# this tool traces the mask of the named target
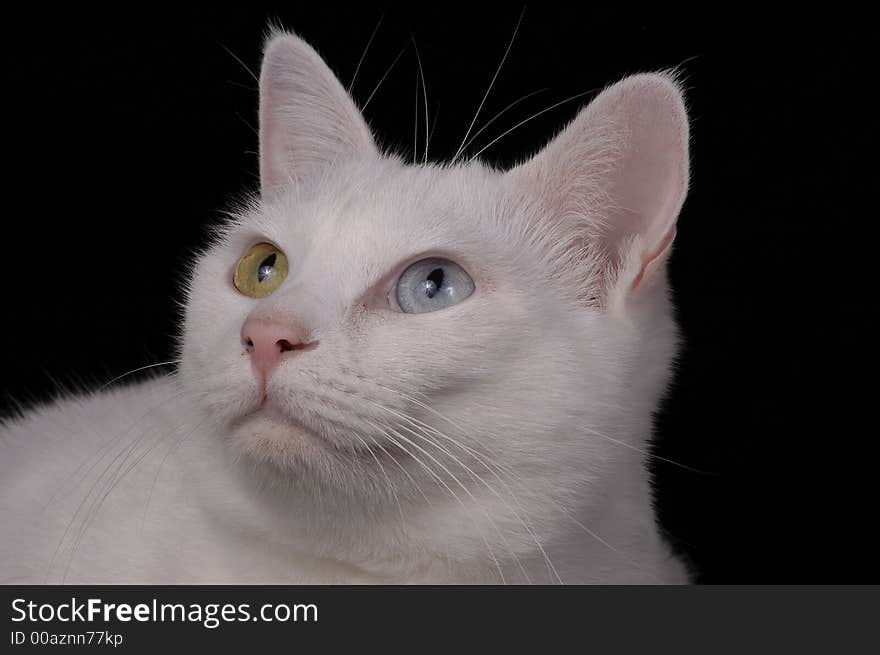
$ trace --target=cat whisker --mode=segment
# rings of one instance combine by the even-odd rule
[[[46,575],[46,581],[70,533],[81,514],[85,511],[86,513],[80,521],[81,528],[92,514],[91,508],[86,511],[86,506],[89,500],[96,492],[100,494],[98,487],[108,474],[113,478],[115,474],[111,472],[119,458],[123,457],[122,461],[115,469],[118,473],[127,458],[148,433],[145,431],[121,447],[118,453],[95,479],[78,504],[60,539],[47,568]],[[120,434],[112,438],[98,449],[95,455],[108,446],[114,446],[145,418],[162,407],[168,402],[180,397],[179,393],[164,399],[152,407]],[[84,481],[97,464],[112,451],[109,450],[95,460],[85,473],[82,479]],[[73,547],[67,567],[68,569],[76,548]],[[92,501],[94,507],[97,496]],[[57,491],[50,502],[58,495]],[[109,483],[105,482],[105,490]]]
[[[147,498],[142,519],[142,524],[145,523],[151,501],[162,470],[170,455],[178,450],[183,443],[208,421],[209,416],[206,415],[197,425],[168,449],[160,462],[153,479]]]
[[[504,544],[526,581],[527,585],[532,583],[528,573],[504,533],[486,509],[482,509],[481,512]],[[463,490],[475,505],[479,506],[479,502],[468,487],[445,465],[431,454],[395,430],[396,435],[405,440],[433,461]],[[480,477],[453,455],[433,441],[404,426],[399,426],[402,430],[438,449],[464,469],[472,477],[486,485]]]
[[[130,447],[124,451],[124,455],[117,466],[110,472],[104,485],[89,508],[80,524],[80,528],[74,540],[62,580],[62,584],[64,584],[75,556],[83,539],[97,516],[106,499],[121,479],[165,438],[160,431],[160,437],[146,448],[144,453],[134,457],[134,463],[120,475],[120,473],[132,457],[141,441],[149,432],[144,432],[139,438],[134,440]],[[119,455],[114,460],[118,459]]]
[[[657,580],[657,578],[635,560],[624,555],[624,553],[604,539],[593,530],[589,529],[558,501],[549,497],[548,499],[556,508],[561,514],[570,520],[586,534],[616,554],[635,567],[645,572],[651,577]],[[507,467],[499,463],[492,465],[502,472],[510,476],[512,480],[516,480],[516,473]]]
[[[635,567],[648,572],[637,562],[627,557],[618,549],[601,537],[594,531],[586,527],[582,522],[578,520],[560,503],[552,498],[546,499],[553,504],[561,513],[589,536],[624,559]],[[498,472],[505,473],[514,481],[516,478],[516,473],[503,465],[498,463],[490,464],[486,464],[502,485],[508,486],[504,478],[500,476]],[[516,501],[516,495],[511,491],[511,495]],[[558,582],[562,583],[560,577]],[[549,564],[549,555],[547,559]],[[652,577],[656,577],[648,573]],[[556,575],[558,579],[558,573]]]
[[[425,138],[424,163],[427,164],[430,135],[429,126],[428,103],[426,88],[426,82],[422,65],[420,54],[414,35],[410,33],[418,64],[419,78],[421,80],[422,92],[424,100],[425,124]]]
[[[471,144],[489,127],[498,119],[508,111],[517,105],[534,96],[547,91],[550,89],[546,87],[532,92],[525,95],[512,102],[496,114],[473,135],[461,148],[459,153],[450,161],[450,165],[454,164],[459,156],[464,153]]]
[[[367,100],[361,108],[361,111],[364,112],[388,75],[397,63],[405,51],[407,46],[404,46],[399,52],[388,68],[382,76],[369,96]]]
[[[492,463],[487,461],[488,457],[465,445],[458,442],[445,434],[411,416],[407,418],[424,426],[444,438],[457,444],[462,449],[469,453],[493,474],[499,482],[507,488],[514,501],[518,503],[517,497],[498,472],[509,474],[511,480],[516,480],[516,473],[499,463]],[[463,427],[434,408],[406,393],[374,381],[375,386],[395,394],[407,401],[437,416],[454,427],[464,436],[468,436],[471,441],[476,442]],[[577,524],[585,533],[594,538],[601,544],[618,553],[619,551],[578,521]],[[569,518],[573,518],[562,505],[551,499],[555,506]],[[614,406],[620,410],[619,406]]]
[[[135,468],[157,447],[174,436],[174,432],[166,434],[160,430],[158,439],[148,446],[129,463],[127,468],[123,469],[137,445],[133,446],[111,476],[109,486],[105,485],[105,489],[99,500],[95,503],[86,520],[87,524],[83,528],[80,539],[94,520],[101,507],[106,499],[126,476]],[[144,518],[146,514],[146,510],[152,497],[153,489],[158,478],[162,466],[170,453],[177,448],[209,420],[210,415],[205,415],[200,421],[171,447],[161,462],[154,479],[145,509]]]
[[[507,584],[501,565],[494,551],[482,532],[478,523],[461,499],[443,478],[405,447],[395,436],[399,437],[439,464],[435,458],[415,444],[398,433],[390,427],[386,425],[384,430],[369,420],[367,422],[380,432],[424,469],[438,484],[442,486],[462,508],[473,523],[497,570],[502,584]]]
[[[516,504],[520,511],[525,512],[517,496],[506,482],[498,474],[480,453],[431,426],[411,416],[395,412],[389,408],[384,409],[393,412],[399,417],[415,426],[417,424],[452,443],[464,452],[473,457],[492,474],[506,489]],[[484,480],[478,476],[468,467],[446,450],[436,445],[482,483],[511,510],[535,542],[547,564],[551,577],[556,577],[559,583],[563,583],[544,548],[530,524],[515,510],[507,502],[503,497]],[[433,411],[429,406],[410,397],[402,392],[398,393],[408,401]],[[437,411],[433,412],[441,416]]]
[[[225,80],[225,82],[229,84],[246,90],[253,93],[258,91],[258,87],[252,87],[248,85],[232,80]]]
[[[111,437],[102,443],[90,456],[85,458],[69,476],[62,482],[43,507],[44,510],[51,506],[65,491],[66,486],[71,480],[75,480],[79,474],[92,458],[97,457],[83,474],[82,479],[87,478],[89,474],[106,455],[106,452],[98,458],[98,456],[101,452],[113,445],[126,435],[140,423],[149,415],[167,403],[180,396],[178,392],[153,406],[132,422],[127,429],[117,435]],[[76,483],[74,487],[80,483]]]
[[[433,427],[405,414],[398,414],[399,417],[417,427],[419,423],[423,430],[428,430],[434,434],[448,441],[468,455],[472,457],[499,481],[504,487],[517,506],[518,510],[512,507],[506,499],[484,479],[450,452],[432,440],[427,440],[467,471],[472,478],[481,483],[494,495],[499,499],[523,526],[538,548],[548,567],[551,577],[555,577],[561,585],[562,580],[531,525],[520,512],[526,513],[524,508],[516,495],[510,487],[498,474],[488,462],[472,449]]]
[[[411,395],[380,383],[373,381],[372,384],[386,391],[396,394],[406,401],[424,410],[429,412],[455,428],[463,435],[470,437],[475,444],[479,442],[470,436],[469,431],[451,419],[424,402],[420,401]]]
[[[516,124],[491,141],[485,146],[467,160],[468,165],[476,159],[486,150],[507,135],[534,119],[562,105],[598,91],[600,89],[593,89],[588,91],[576,94],[558,102],[540,111],[535,113]]]
[[[511,480],[516,480],[516,473],[499,463],[491,463],[482,458],[479,453],[468,447],[463,444],[458,444],[462,449],[466,449],[476,458],[480,458],[480,463],[493,472],[500,483],[506,485],[504,479],[497,474],[496,470],[511,476]],[[448,422],[460,430],[464,430],[450,419],[426,404],[412,398],[403,392],[389,388],[386,389],[395,392],[416,405],[430,411]],[[597,535],[578,522],[579,527],[602,544],[610,547],[616,552],[620,552],[611,546]],[[565,513],[571,518],[570,514],[557,502],[551,500],[561,511]],[[447,435],[443,434],[438,431],[437,433],[448,439],[452,438]],[[511,492],[511,496],[516,500],[516,495]],[[418,422],[418,419],[412,419]]]
[[[417,158],[418,146],[419,107],[419,76],[417,70],[416,74],[415,95],[415,103],[414,107],[415,111],[414,120],[414,136],[413,149],[412,164],[415,166]]]
[[[560,503],[552,499],[549,499],[557,508],[561,512],[587,534],[601,544],[627,560],[628,562],[641,570],[645,570],[639,563],[624,556],[623,553],[584,525],[578,520]],[[485,461],[484,465],[492,471],[497,470],[508,474],[512,480],[516,480],[516,473],[499,463],[491,464]],[[503,484],[507,485],[502,478],[495,472],[496,478]],[[511,496],[516,500],[516,496],[511,492]],[[468,448],[462,444],[460,447]],[[479,455],[474,453],[475,457]]]
[[[147,365],[135,368],[115,377],[103,385],[98,390],[98,392],[102,391],[118,381],[122,379],[138,372],[161,366],[176,365],[181,363],[179,359],[176,359]]]
[[[662,457],[646,451],[620,440],[615,439],[583,425],[583,429],[595,435],[608,441],[629,449],[644,456],[668,463],[686,470],[703,475],[716,475],[714,473],[695,468],[667,458]]]
[[[389,489],[392,493],[399,512],[402,525],[405,525],[406,521],[396,486],[393,484],[384,467],[368,443],[361,437],[353,432],[355,437],[366,449],[376,463],[385,479]]]
[[[637,568],[659,583],[661,580],[645,568],[638,562],[632,559],[587,527],[560,504],[556,503],[557,508],[577,526],[587,534],[599,543],[610,550],[633,566]]]
[[[431,454],[398,432],[394,431],[396,436],[404,440],[422,453],[437,465],[460,487],[478,507],[479,503],[468,487],[461,482],[449,469],[449,468]],[[507,547],[527,581],[531,583],[528,575],[503,533],[487,511],[483,510],[484,514]],[[399,426],[414,436],[422,438],[441,450],[479,480],[486,484],[482,479],[447,450],[409,429],[404,426]],[[372,404],[377,407],[393,413],[395,411],[380,404],[367,400]]]
[[[351,95],[352,90],[357,78],[359,72],[369,49],[385,17],[385,13],[384,10],[372,32],[364,49],[358,62],[350,83],[347,89],[348,94]]]
[[[501,494],[481,476],[450,451],[442,446],[435,440],[415,430],[404,428],[412,434],[430,444],[451,459],[469,475],[472,480],[482,485],[506,507],[523,527],[528,535],[534,542],[545,561],[552,579],[553,577],[562,585],[562,580],[540,541],[529,523],[520,512],[525,510],[511,489],[505,484],[511,497],[517,505],[519,509],[514,508],[506,498]],[[525,578],[530,582],[529,577],[519,562],[517,562]],[[453,440],[455,444],[460,446],[465,453],[469,451]],[[487,471],[494,473],[488,466]]]
[[[485,103],[504,64],[508,56],[519,30],[525,11],[525,7],[523,7],[515,27],[514,31],[503,56],[489,85],[465,134],[459,147],[451,161],[454,163],[462,151]]]
[[[219,41],[216,41],[217,45],[218,45],[225,51],[237,62],[243,67],[259,86],[259,77],[236,55],[228,48]]]
[[[114,465],[124,453],[129,452],[146,433],[146,432],[134,438],[131,442],[123,446],[117,454],[97,477],[81,500],[63,532],[46,572],[47,581],[54,564],[70,532],[81,513],[85,512],[84,517],[80,521],[80,532],[90,513],[91,505],[87,511],[86,505],[93,493],[97,492],[99,486]],[[75,551],[71,545],[71,550],[65,570],[65,578]],[[75,537],[74,544],[79,540]],[[115,439],[114,444],[119,440]]]
[[[371,437],[371,440],[375,446],[382,450],[385,455],[391,459],[407,478],[411,484],[421,495],[429,507],[433,507],[432,502],[424,492],[419,484],[406,469],[375,437]]]
[[[255,135],[259,138],[259,130],[252,124],[246,119],[237,112],[234,112],[235,116]]]
[[[74,558],[84,537],[96,518],[105,500],[116,487],[121,480],[147,456],[150,452],[167,438],[160,430],[158,438],[144,449],[142,453],[135,455],[136,450],[142,441],[150,432],[145,431],[126,448],[121,451],[96,481],[93,490],[106,477],[103,487],[95,497],[80,523],[80,527],[71,547],[68,562],[61,583],[65,582]],[[118,465],[112,466],[119,459]],[[128,463],[128,468],[123,469]]]

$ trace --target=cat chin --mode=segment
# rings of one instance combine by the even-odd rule
[[[232,427],[234,441],[239,449],[254,460],[270,462],[282,468],[289,468],[313,461],[317,458],[326,456],[328,446],[325,439],[304,425],[286,416],[278,409],[272,405],[264,405],[234,421]]]
[[[362,452],[356,448],[345,448],[323,435],[286,414],[273,404],[264,402],[260,406],[232,422],[233,443],[238,451],[252,461],[268,464],[283,473],[318,473],[321,478],[328,476],[338,480],[342,468],[350,475],[356,471],[371,470],[377,458],[375,453]]]

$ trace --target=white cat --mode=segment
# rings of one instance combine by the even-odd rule
[[[543,151],[505,173],[476,162],[411,166],[380,151],[354,102],[313,49],[292,34],[275,33],[267,43],[260,79],[260,193],[192,264],[177,372],[172,375],[41,406],[3,425],[0,438],[0,581],[7,583],[386,583],[472,582],[615,583],[687,582],[687,570],[658,535],[646,462],[654,410],[666,387],[677,339],[664,269],[688,184],[688,123],[679,88],[668,74],[634,75],[603,91]]]

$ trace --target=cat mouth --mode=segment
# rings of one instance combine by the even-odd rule
[[[238,423],[242,423],[259,420],[280,425],[286,425],[296,429],[309,432],[316,437],[320,436],[318,432],[313,429],[309,426],[286,413],[264,393],[258,405],[247,411],[234,422]]]
[[[287,418],[275,402],[271,400],[265,389],[262,393],[260,401],[256,408],[247,413],[251,414],[262,413],[273,417],[282,418]]]
[[[254,440],[266,446],[289,448],[295,448],[301,456],[318,451],[339,455],[356,460],[368,465],[391,463],[395,461],[399,463],[409,458],[405,451],[394,444],[388,443],[381,445],[372,438],[352,434],[350,443],[342,443],[339,438],[333,438],[323,432],[322,428],[313,426],[283,410],[270,396],[263,394],[260,403],[233,421],[235,425],[251,434]]]

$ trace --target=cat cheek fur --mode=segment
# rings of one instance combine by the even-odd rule
[[[664,270],[688,183],[687,122],[678,85],[669,75],[636,75],[606,89],[539,153],[506,173],[479,164],[411,166],[380,152],[355,104],[314,50],[292,34],[276,33],[267,42],[260,80],[260,195],[247,202],[198,258],[187,291],[179,376],[122,391],[113,411],[142,406],[153,395],[178,395],[173,411],[154,427],[189,430],[182,451],[163,466],[182,486],[158,484],[156,538],[145,538],[135,525],[121,565],[78,569],[83,580],[144,581],[384,581],[681,582],[686,574],[657,533],[646,462],[652,415],[666,387],[677,340]],[[361,302],[369,290],[409,259],[437,251],[457,261],[476,279],[476,292],[460,304],[416,316]],[[284,321],[287,316],[304,325],[318,346],[284,359],[266,386],[274,413],[249,417],[263,398],[240,335],[248,317]],[[268,240],[286,252],[290,274],[272,295],[261,299],[246,298],[231,283],[235,264],[251,245]],[[115,519],[121,531],[154,479],[149,474],[128,492],[133,500]],[[160,553],[169,536],[182,555],[172,564]],[[19,481],[21,475],[1,461],[6,479]],[[13,429],[25,435],[40,416]],[[109,540],[102,561],[117,561]],[[193,504],[200,521],[183,514]]]

